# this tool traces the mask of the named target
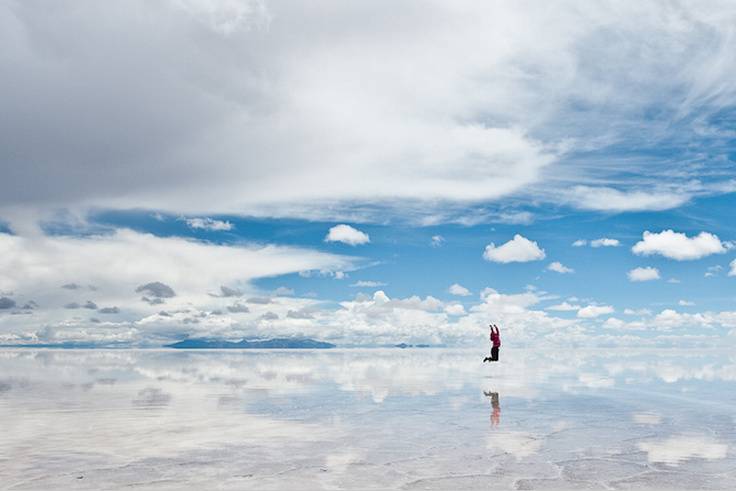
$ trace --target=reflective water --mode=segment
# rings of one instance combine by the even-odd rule
[[[726,351],[614,351],[540,352],[504,349],[500,364],[482,364],[483,353],[460,350],[383,350],[271,351],[185,351],[0,350],[0,487],[8,489],[105,489],[132,486],[168,489],[400,488],[420,489],[735,489],[736,481],[736,356]]]

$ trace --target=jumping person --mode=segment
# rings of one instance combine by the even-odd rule
[[[499,350],[501,345],[499,328],[494,324],[489,325],[490,329],[490,341],[492,342],[491,355],[492,356],[484,358],[484,362],[488,361],[493,362],[498,361],[499,357]]]

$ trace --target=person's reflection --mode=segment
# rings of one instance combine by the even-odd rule
[[[497,392],[483,391],[484,395],[492,400],[491,401],[492,411],[490,416],[491,426],[495,427],[499,426],[501,413],[500,408],[499,395]]]

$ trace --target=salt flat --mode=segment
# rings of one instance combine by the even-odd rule
[[[736,489],[736,356],[725,351],[619,350],[504,350],[498,364],[482,364],[483,351],[443,349],[231,350],[195,351],[155,350],[47,350],[9,349],[0,351],[0,485],[5,489],[113,489],[132,486],[155,489],[344,489]]]

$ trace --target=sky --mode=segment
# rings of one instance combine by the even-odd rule
[[[224,338],[311,337],[346,346],[376,346],[403,342],[453,346],[483,345],[490,321],[501,326],[504,346],[724,346],[736,341],[736,163],[735,5],[731,2],[436,2],[387,2],[191,0],[38,2],[8,0],[0,10],[0,344],[73,343],[95,346],[158,346],[190,337]]]

